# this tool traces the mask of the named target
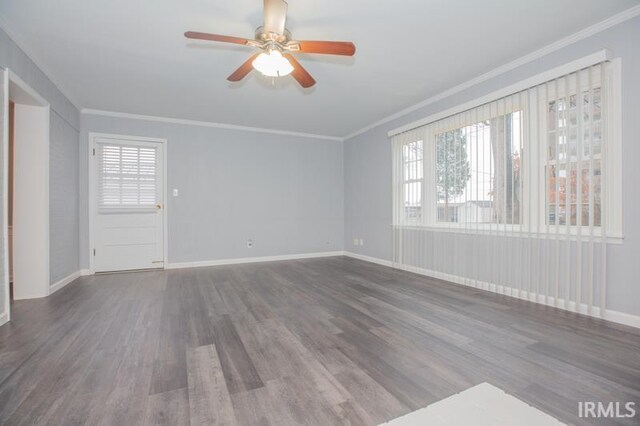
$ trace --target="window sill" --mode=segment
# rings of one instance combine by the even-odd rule
[[[393,228],[412,230],[449,233],[472,235],[482,235],[502,237],[520,237],[536,239],[546,239],[562,241],[577,241],[579,237],[582,242],[588,242],[591,237],[596,242],[600,242],[601,238],[601,234],[594,229],[593,235],[589,235],[589,229],[583,229],[580,235],[577,232],[577,228],[573,227],[568,235],[565,227],[560,227],[557,234],[555,228],[550,227],[548,233],[545,226],[544,231],[538,232],[537,230],[527,231],[523,226],[522,230],[519,226],[505,225],[482,226],[477,228],[461,228],[454,226],[439,225],[437,226],[431,226],[412,224],[404,225],[392,225]],[[606,235],[607,244],[624,244],[624,237],[623,233],[611,232]]]

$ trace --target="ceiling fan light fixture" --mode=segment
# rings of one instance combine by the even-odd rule
[[[279,50],[275,49],[260,54],[252,63],[253,68],[254,68],[262,74],[269,77],[282,77],[290,74],[294,69],[290,62],[283,56]]]
[[[254,39],[191,31],[185,32],[185,37],[190,39],[214,41],[248,46],[259,50],[239,66],[226,80],[237,83],[243,79],[254,69],[266,76],[274,78],[290,75],[305,89],[313,86],[317,83],[309,73],[298,61],[292,53],[337,55],[346,56],[353,56],[356,50],[354,43],[341,41],[301,40],[294,40],[286,25],[286,18],[288,6],[286,0],[263,0],[263,20],[264,24],[255,30]]]

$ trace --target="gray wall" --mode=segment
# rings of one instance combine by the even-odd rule
[[[51,115],[50,132],[50,185],[49,189],[50,207],[50,275],[52,284],[73,273],[80,269],[79,256],[79,131],[54,113]]]
[[[88,133],[93,132],[168,138],[168,189],[179,188],[179,197],[168,197],[168,254],[170,263],[334,251],[343,249],[343,149],[342,142],[237,130],[137,120],[82,114],[80,163],[81,167],[80,205],[87,206],[88,190]],[[89,264],[88,214],[85,208],[81,217],[81,266],[86,269]],[[248,239],[253,239],[254,247],[248,250],[246,243]]]
[[[51,110],[50,117],[50,280],[51,284],[79,270],[79,206],[78,201],[79,185],[78,163],[80,115],[77,109],[9,37],[4,31],[0,30],[0,66],[11,70],[50,103]]]
[[[637,186],[640,182],[640,169],[636,163],[640,156],[640,18],[634,18],[502,75],[368,131],[344,142],[345,189],[345,250],[388,260],[392,259],[391,148],[387,132],[392,129],[484,95],[528,77],[595,52],[604,48],[610,49],[616,57],[622,57],[622,81],[623,89],[622,108],[623,190],[626,194],[623,198],[623,231],[625,238],[623,245],[611,245],[608,257],[607,278],[608,284],[607,297],[609,309],[640,315],[640,265],[638,261],[640,250],[640,199],[637,195]],[[353,238],[364,238],[364,246],[353,246]],[[459,256],[458,261],[467,262],[472,260],[473,253],[468,253],[468,259]]]

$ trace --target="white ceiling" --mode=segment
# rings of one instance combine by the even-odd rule
[[[296,39],[342,40],[354,42],[358,48],[354,58],[299,54],[299,60],[318,81],[312,89],[301,89],[291,78],[277,79],[273,88],[271,81],[253,72],[241,83],[230,84],[225,78],[253,53],[248,47],[227,44],[187,41],[182,35],[186,29],[251,38],[255,28],[262,24],[262,0],[3,0],[0,4],[0,16],[29,52],[80,107],[337,136],[344,136],[384,117],[553,42],[638,4],[637,0],[419,0],[389,1],[359,0],[289,0],[287,25]]]

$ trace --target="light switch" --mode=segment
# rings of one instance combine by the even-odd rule
[[[172,193],[174,197],[176,197],[180,194],[179,193],[178,189],[173,189]]]

